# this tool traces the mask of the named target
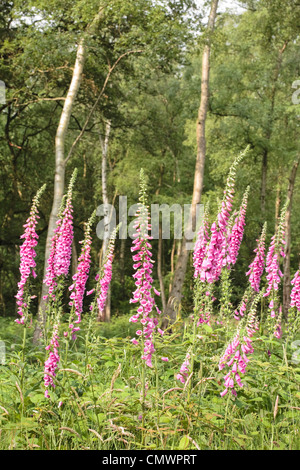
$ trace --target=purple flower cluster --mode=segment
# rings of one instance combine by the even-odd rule
[[[18,291],[16,295],[17,303],[18,307],[17,311],[21,318],[16,320],[17,323],[24,324],[26,320],[26,313],[28,305],[26,300],[24,298],[26,285],[31,274],[35,279],[36,275],[35,271],[36,263],[34,259],[36,256],[35,248],[38,242],[38,236],[36,232],[36,227],[39,217],[37,208],[40,197],[45,188],[45,184],[37,193],[33,200],[30,215],[23,227],[25,228],[24,234],[19,238],[24,239],[24,241],[20,248],[20,267],[19,267],[21,278],[18,284]]]
[[[153,268],[153,263],[151,250],[152,246],[149,242],[152,238],[147,232],[152,229],[149,220],[148,209],[146,205],[146,191],[141,175],[141,194],[139,206],[136,215],[137,218],[134,224],[135,231],[133,245],[130,250],[134,253],[133,258],[134,263],[133,267],[136,271],[133,277],[135,280],[136,289],[133,294],[133,297],[129,303],[138,303],[137,313],[132,316],[129,321],[135,323],[140,322],[143,328],[136,332],[137,336],[142,337],[144,348],[142,359],[146,361],[147,366],[152,367],[152,356],[155,351],[154,344],[154,335],[156,329],[162,336],[163,332],[158,326],[158,318],[150,316],[155,306],[158,314],[161,313],[156,304],[152,291],[157,295],[161,294],[152,286],[153,282],[152,272]],[[132,342],[137,345],[138,341],[134,338]]]
[[[265,297],[269,296],[272,290],[277,291],[282,277],[283,277],[283,273],[280,269],[280,255],[285,256],[283,251],[279,254],[276,249],[276,242],[275,244],[276,239],[275,235],[271,238],[271,242],[267,256],[266,261],[266,266],[267,278],[268,284],[266,293],[264,295]],[[284,240],[281,242],[284,243]]]
[[[227,244],[227,239],[226,235],[227,231],[227,227],[232,206],[233,195],[234,191],[233,187],[231,187],[226,191],[225,200],[222,201],[222,205],[220,213],[218,215],[218,221],[213,223],[211,227],[211,236],[205,247],[205,252],[201,266],[198,270],[201,282],[205,282],[212,283],[218,280],[223,266],[223,260],[225,255]]]
[[[115,240],[116,232],[114,232],[111,237],[110,241],[105,258],[103,266],[103,273],[101,276],[97,273],[96,279],[99,283],[99,294],[97,297],[97,303],[99,315],[98,319],[99,318],[103,319],[105,305],[106,303],[109,287],[112,277],[112,268],[114,248],[114,244]]]
[[[94,221],[95,211],[89,221],[87,225],[85,236],[84,240],[81,241],[82,246],[81,253],[78,260],[78,265],[77,270],[75,274],[72,278],[74,282],[69,288],[71,292],[69,304],[77,317],[77,318],[74,322],[74,316],[72,319],[72,323],[69,324],[69,328],[71,329],[72,339],[76,339],[75,331],[79,331],[80,327],[78,326],[75,327],[75,324],[80,324],[81,320],[81,315],[83,308],[83,299],[84,295],[90,267],[91,259],[91,253],[90,255],[92,239],[90,234],[92,222]]]
[[[59,324],[57,323],[54,325],[52,338],[49,345],[45,349],[49,351],[49,356],[45,363],[44,368],[44,374],[45,396],[46,398],[50,398],[48,389],[50,385],[55,389],[55,385],[53,379],[56,375],[56,371],[60,359],[58,351],[59,347],[58,339],[59,341],[58,330]]]
[[[228,247],[227,250],[227,256],[223,262],[223,266],[227,265],[229,269],[229,267],[235,265],[237,260],[240,247],[243,238],[245,223],[245,219],[247,207],[247,203],[249,191],[249,186],[245,193],[240,209],[238,216],[236,218],[232,228],[228,235],[227,240]]]
[[[197,246],[197,252],[201,253],[200,259],[202,264],[197,263],[197,276],[199,276],[201,282],[213,283],[219,279],[224,263],[224,259],[226,259],[228,245],[227,241],[228,233],[228,225],[232,208],[236,171],[237,167],[246,152],[244,152],[236,159],[230,170],[220,210],[217,217],[217,221],[212,224],[211,231],[210,240],[205,240],[203,234]],[[242,212],[239,223],[236,224],[235,230],[232,236],[232,247],[233,257],[236,251],[236,247],[240,239],[240,232],[243,221],[244,212]],[[204,240],[206,244],[202,246],[201,252],[199,248],[200,242],[204,243]]]
[[[246,275],[249,276],[249,281],[253,290],[259,293],[261,277],[263,273],[264,269],[265,261],[265,248],[266,226],[265,222],[263,229],[260,239],[257,240],[258,244],[256,249],[254,251],[256,255],[253,261],[249,266],[249,269]]]
[[[61,217],[57,222],[51,242],[51,249],[47,267],[44,282],[48,287],[48,294],[43,297],[47,300],[48,295],[55,301],[55,290],[57,286],[57,280],[60,275],[67,276],[71,260],[73,235],[72,212],[73,212],[71,198],[68,198],[66,205]]]
[[[235,396],[237,395],[235,388],[235,382],[239,387],[243,387],[243,383],[241,381],[240,373],[245,374],[247,364],[249,360],[248,356],[253,353],[254,350],[252,344],[252,337],[259,328],[258,322],[256,318],[256,308],[260,295],[258,295],[254,301],[250,311],[245,329],[245,334],[241,333],[241,325],[238,330],[237,334],[227,347],[219,362],[219,370],[223,370],[226,365],[230,368],[229,372],[224,377],[225,390],[220,394],[223,398],[231,389],[231,393]]]
[[[209,235],[208,232],[209,228],[207,219],[204,217],[203,223],[201,226],[198,232],[194,250],[193,255],[194,276],[196,279],[199,275],[201,271],[201,266],[204,259],[206,246],[209,239]]]
[[[56,227],[54,231],[54,235],[52,236],[50,254],[48,259],[45,278],[43,282],[48,286],[48,294],[42,297],[45,301],[49,297],[55,300],[55,290],[57,286],[57,281],[55,269],[56,246],[57,241],[59,234],[61,224],[63,219],[59,219],[56,223]]]
[[[250,338],[244,335],[242,339],[238,333],[233,341],[228,345],[224,354],[221,358],[219,364],[219,370],[221,370],[227,365],[230,369],[228,373],[224,376],[224,380],[225,390],[220,394],[222,397],[226,395],[229,389],[231,389],[231,393],[235,396],[237,395],[235,388],[235,382],[239,387],[243,387],[239,373],[244,374],[246,369],[247,364],[249,361],[248,355],[254,352],[251,342],[252,343]]]
[[[297,310],[300,311],[300,276],[299,269],[295,274],[294,278],[292,279],[291,283],[293,287],[291,291],[291,296],[290,294],[291,300],[290,307],[296,307]]]
[[[244,317],[245,313],[247,309],[247,303],[248,299],[246,297],[244,298],[243,298],[241,303],[239,307],[234,313],[234,318],[237,320],[239,320]]]
[[[43,282],[48,286],[48,294],[43,297],[45,301],[49,297],[55,300],[55,292],[57,285],[58,276],[68,276],[72,253],[73,229],[73,219],[72,192],[77,174],[77,169],[75,169],[71,178],[68,189],[66,203],[64,207],[64,197],[62,202],[51,243],[51,247],[46,270],[46,275]]]
[[[180,369],[180,373],[177,374],[176,377],[182,384],[185,384],[187,378],[188,378],[190,366],[190,359],[191,357],[189,353],[187,353],[184,361]]]
[[[199,319],[198,317],[197,328],[201,324],[205,323],[210,326],[211,317],[212,305],[213,303],[216,299],[210,291],[206,291],[205,294],[205,298],[200,307],[199,312]]]
[[[267,278],[268,284],[266,293],[263,295],[266,297],[275,292],[278,291],[280,281],[283,276],[283,274],[280,269],[280,257],[285,257],[284,249],[285,241],[285,234],[284,230],[286,210],[287,210],[288,200],[281,212],[280,219],[276,232],[271,239],[271,243],[269,249],[266,260],[266,266]]]
[[[56,241],[55,262],[54,269],[57,278],[62,275],[67,276],[69,271],[72,253],[72,243],[74,234],[73,231],[73,210],[71,197],[69,197],[66,202],[66,206],[62,214],[62,221],[59,227],[58,236]]]

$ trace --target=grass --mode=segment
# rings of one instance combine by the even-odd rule
[[[176,378],[191,339],[190,334],[191,326],[179,321],[171,334],[166,334],[162,340],[156,339],[157,367],[146,369],[147,393],[143,404],[141,393],[142,368],[139,348],[133,345],[130,340],[135,331],[134,325],[128,324],[128,317],[124,316],[113,320],[111,324],[95,324],[87,344],[86,335],[87,323],[85,319],[77,340],[68,351],[68,364],[61,364],[56,377],[56,387],[50,391],[50,399],[44,398],[43,371],[45,352],[44,347],[32,347],[32,329],[28,330],[23,362],[23,328],[11,319],[0,319],[0,338],[6,345],[6,361],[0,368],[0,449],[96,449],[103,450],[126,449],[149,449],[180,450],[195,449],[300,450],[299,430],[300,422],[300,366],[292,358],[293,350],[288,342],[257,335],[254,341],[254,351],[243,378],[244,387],[239,390],[236,398],[229,394],[221,398],[224,372],[218,370],[218,360],[225,346],[223,329],[216,325],[212,328],[199,327],[195,348],[194,371],[187,384],[182,385]],[[65,344],[62,338],[60,352],[63,361]],[[160,361],[161,356],[169,357],[169,362]],[[236,327],[233,323],[230,327],[233,334]]]

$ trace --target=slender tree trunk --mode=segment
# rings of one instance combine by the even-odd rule
[[[107,121],[105,128],[105,136],[103,140],[100,133],[99,135],[102,151],[102,198],[103,204],[108,205],[109,203],[108,195],[107,190],[107,168],[108,146],[111,127],[111,122]],[[110,214],[106,214],[104,217],[105,224],[104,237],[102,247],[102,261],[104,261],[109,242],[109,238],[107,232],[109,229],[110,218]],[[105,320],[106,322],[110,322],[111,312],[111,306],[110,299],[111,301],[110,291],[110,287],[108,293],[104,313],[104,318],[99,314],[97,320],[101,321]]]
[[[276,191],[275,211],[275,233],[277,230],[279,221],[279,217],[281,200],[281,171],[280,174],[278,176],[278,181]]]
[[[73,238],[72,247],[72,260],[71,271],[72,277],[74,276],[77,270],[78,262],[77,250],[76,247],[75,241]]]
[[[289,180],[288,191],[288,195],[289,203],[286,214],[285,227],[285,253],[283,275],[283,310],[285,318],[287,319],[290,302],[291,285],[290,282],[290,265],[291,243],[291,220],[292,202],[295,183],[296,176],[300,158],[299,156],[298,159],[294,162]]]
[[[205,126],[208,107],[209,95],[209,81],[210,59],[211,40],[210,36],[214,29],[216,16],[217,12],[218,0],[212,0],[210,13],[207,28],[207,33],[208,37],[204,49],[202,59],[201,94],[200,106],[199,107],[196,131],[197,141],[197,153],[194,180],[191,215],[191,222],[193,230],[195,230],[197,204],[200,203],[203,187],[204,169],[205,163],[206,149]],[[177,260],[173,280],[171,292],[168,300],[163,326],[166,327],[169,321],[174,322],[176,318],[176,311],[181,301],[183,285],[185,278],[189,256],[189,251],[186,246],[188,241],[184,236],[183,238],[181,252]]]
[[[61,202],[64,193],[65,175],[65,169],[64,154],[65,140],[73,106],[78,92],[82,76],[86,51],[83,40],[78,45],[75,63],[71,82],[64,104],[56,134],[55,141],[55,167],[54,192],[52,208],[49,220],[45,253],[44,276],[45,277],[48,264],[48,260],[50,253],[51,241],[54,231]],[[40,339],[42,325],[45,321],[45,311],[46,303],[43,297],[47,294],[48,290],[47,286],[43,283],[41,299],[39,305],[38,320],[34,335],[35,344]]]
[[[276,65],[274,73],[273,84],[271,89],[270,100],[270,108],[269,117],[266,130],[266,136],[267,146],[264,151],[262,157],[261,183],[261,212],[263,220],[265,220],[266,206],[267,182],[268,156],[269,158],[269,143],[272,135],[274,116],[275,101],[276,97],[277,89],[277,84],[280,73],[282,62],[282,57],[288,43],[287,40],[279,51]]]
[[[125,294],[125,255],[126,241],[125,239],[121,239],[120,248],[120,280],[122,292],[121,291],[121,296],[124,296]]]
[[[162,225],[160,221],[159,222],[159,230],[158,247],[158,251],[157,270],[160,287],[162,306],[163,312],[165,312],[166,306],[166,301],[164,285],[163,278],[162,270],[163,250],[162,226]],[[157,189],[155,193],[157,195],[159,195],[161,189],[163,184],[164,164],[160,165],[160,170],[159,183]],[[165,154],[165,151],[164,150],[162,156],[166,155]]]
[[[173,278],[174,270],[174,260],[176,245],[176,241],[174,238],[171,251],[171,275]],[[170,282],[169,285],[169,294],[171,293],[172,287],[172,282]]]
[[[166,310],[166,299],[164,286],[162,270],[162,258],[163,254],[162,252],[163,248],[162,229],[161,222],[159,225],[159,231],[158,250],[157,271],[158,275],[158,279],[159,279],[161,296],[163,312]]]

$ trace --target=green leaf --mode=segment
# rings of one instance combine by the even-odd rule
[[[179,443],[179,445],[178,449],[180,450],[184,450],[188,449],[189,443],[189,437],[190,436],[186,435],[182,437]]]
[[[212,327],[208,325],[205,323],[203,323],[202,326],[207,333],[211,334],[213,331]]]

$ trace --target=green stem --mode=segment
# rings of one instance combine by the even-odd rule
[[[25,354],[26,338],[27,328],[26,330],[26,325],[24,325],[23,334],[22,352],[22,357],[21,355],[22,360],[21,375],[21,379],[20,381],[21,385],[21,389],[23,393],[24,372],[25,364]]]
[[[142,445],[144,445],[145,435],[144,436],[145,418],[145,389],[146,391],[145,382],[145,361],[146,360],[142,359]],[[142,351],[144,354],[144,327],[142,330]]]
[[[224,435],[226,432],[226,428],[228,413],[229,403],[230,399],[230,395],[228,392],[226,407],[225,413],[224,426]],[[226,435],[226,446],[225,450],[227,447],[228,439]],[[225,435],[224,437],[224,447],[225,445]]]
[[[192,342],[191,357],[191,361],[190,374],[192,374],[194,370],[194,363],[195,349],[196,335],[196,331],[197,317],[195,312],[194,312],[193,331]],[[192,377],[188,385],[187,399],[187,403],[189,403],[191,394],[192,386]]]

